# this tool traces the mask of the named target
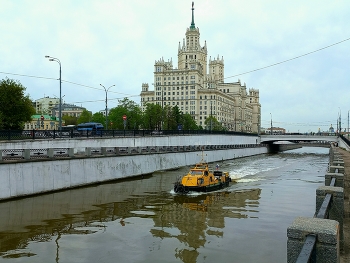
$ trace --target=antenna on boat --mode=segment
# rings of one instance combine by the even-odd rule
[[[204,156],[207,156],[207,154],[204,154],[204,150],[203,149],[205,148],[202,147],[201,159],[200,163],[205,163]],[[200,155],[198,154],[197,154],[198,156]]]

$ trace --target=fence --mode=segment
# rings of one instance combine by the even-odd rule
[[[230,131],[221,131],[199,130],[99,130],[98,133],[93,131],[85,132],[79,132],[75,130],[66,131],[50,130],[0,130],[0,140],[16,140],[33,139],[31,140],[48,138],[52,139],[61,138],[79,138],[102,137],[130,137],[151,136],[174,135],[190,135],[213,134],[243,135],[248,136],[258,136],[254,133],[249,133]]]
[[[319,263],[328,262],[339,262],[340,258],[340,249],[342,248],[343,238],[344,196],[344,163],[342,159],[334,146],[330,147],[330,160],[328,172],[325,176],[325,186],[319,187],[316,191],[316,211],[313,218],[309,218],[299,217],[295,219],[291,226],[288,227],[287,232],[288,239],[287,246],[287,263],[293,263],[295,262],[300,263],[315,262]]]
[[[153,146],[131,147],[86,147],[84,152],[76,154],[74,148],[56,148],[34,149],[16,149],[0,150],[0,163],[19,161],[34,161],[39,159],[44,160],[48,160],[64,158],[81,158],[105,156],[131,155],[144,154],[167,153],[175,152],[198,151],[204,150],[207,151],[222,150],[247,148],[266,147],[268,146],[264,144],[234,144],[230,145],[195,145],[173,146]]]

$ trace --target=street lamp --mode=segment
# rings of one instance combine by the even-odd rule
[[[105,108],[106,124],[106,130],[108,129],[108,125],[107,110],[107,96],[108,90],[112,87],[116,85],[113,85],[107,88],[107,90],[101,83],[100,86],[102,86],[104,88],[106,95],[105,104]]]
[[[271,136],[272,134],[272,127],[273,129],[272,120],[272,114],[270,112],[271,120]]]
[[[210,133],[212,130],[212,99],[210,102]]]
[[[340,107],[338,107],[339,109],[339,136],[341,133],[341,111]]]
[[[61,85],[62,81],[61,76],[61,63],[59,59],[57,58],[55,58],[47,55],[44,57],[49,59],[49,61],[56,61],[59,65],[60,68],[59,73],[60,90],[59,101],[59,131],[61,131],[62,127],[62,122],[61,115],[62,111],[61,106],[62,102],[61,91]]]
[[[348,125],[347,129],[348,133],[347,134],[349,139],[349,112],[350,110],[348,110]]]

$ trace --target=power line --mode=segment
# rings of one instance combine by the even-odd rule
[[[84,103],[88,103],[101,102],[103,101],[104,103],[105,99],[101,99],[99,100],[93,100],[85,101],[71,102],[68,104],[75,104]],[[113,98],[109,99],[108,97],[108,101],[119,100],[123,99],[124,98],[126,97],[120,97],[118,98]],[[131,97],[141,96],[139,95],[131,95],[129,96],[128,97],[128,98]]]
[[[320,51],[331,47],[339,44],[350,40],[350,38],[348,38],[344,40],[338,42],[316,50],[300,55],[283,61],[279,62],[266,66],[252,70],[238,74],[231,76],[223,78],[225,79],[231,78],[243,75],[257,71],[265,69],[271,67],[294,60]]]
[[[224,78],[225,79],[231,78],[243,75],[257,71],[265,69],[271,67],[288,62],[305,56],[312,54],[339,44],[350,40],[350,38],[348,38],[341,41],[332,44],[304,54],[295,57],[279,62],[266,66],[245,72]],[[47,77],[38,76],[22,74],[15,73],[5,72],[0,71],[2,74],[18,76],[34,78],[43,79],[53,80],[57,80],[57,78]],[[92,89],[104,91],[102,89],[78,83],[65,80],[60,80],[63,82]],[[125,97],[132,97],[141,96],[139,95],[134,95],[128,94],[112,91],[109,92],[113,93],[125,95],[127,96]],[[95,101],[74,102],[77,103],[84,103],[91,102],[104,101],[102,100],[93,100]],[[121,98],[116,98],[119,99]],[[109,99],[112,100],[114,99]]]
[[[4,72],[0,71],[0,73],[7,75],[21,76],[24,77],[34,78],[43,79],[54,80],[58,80],[57,78],[47,77],[38,76],[22,74],[14,73]],[[91,86],[86,85],[77,83],[75,82],[64,80],[63,79],[60,81],[75,85],[85,87],[92,89],[94,89],[104,91],[103,89],[99,88],[98,88]],[[131,96],[136,96],[134,95],[128,94],[119,92],[111,91],[110,92],[124,95]]]
[[[7,75],[12,75],[26,77],[35,78],[44,79],[57,80],[56,78],[46,77],[37,76],[31,75],[20,74],[16,73],[2,72],[0,70],[0,73]]]

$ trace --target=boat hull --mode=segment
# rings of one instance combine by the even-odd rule
[[[174,188],[174,192],[177,193],[182,194],[186,194],[190,192],[209,192],[219,190],[225,188],[229,186],[229,182],[221,182],[219,183],[213,184],[206,186],[185,186],[180,183],[175,183]]]

